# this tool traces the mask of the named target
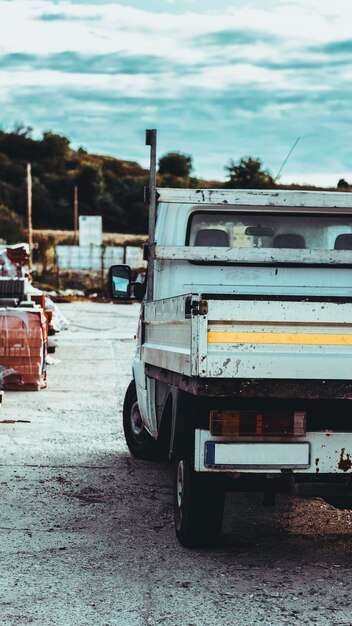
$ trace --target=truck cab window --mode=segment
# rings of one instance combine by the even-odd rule
[[[352,217],[330,214],[287,213],[284,208],[281,213],[231,211],[224,212],[206,211],[194,211],[190,218],[186,245],[194,246],[252,248],[277,248],[323,250],[352,250]]]

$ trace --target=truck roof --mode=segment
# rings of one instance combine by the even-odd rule
[[[258,190],[226,189],[197,189],[175,188],[157,188],[157,195],[158,203],[169,203],[203,205],[217,205],[223,208],[227,205],[234,205],[249,206],[307,208],[352,209],[352,194],[348,192],[308,191],[266,190],[262,189]]]

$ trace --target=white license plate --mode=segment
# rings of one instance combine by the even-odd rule
[[[237,469],[289,469],[300,468],[302,469],[310,467],[310,445],[308,442],[296,443],[226,443],[206,442],[205,447],[205,467],[227,467]]]

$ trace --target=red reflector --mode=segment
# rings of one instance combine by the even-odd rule
[[[210,431],[212,435],[217,436],[278,436],[282,437],[305,436],[306,432],[306,412],[272,411],[259,412],[255,411],[210,411]]]

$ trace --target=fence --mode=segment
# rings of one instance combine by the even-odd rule
[[[59,271],[64,270],[82,271],[89,270],[104,273],[111,265],[118,264],[127,264],[133,269],[141,269],[146,267],[146,263],[143,259],[143,249],[138,246],[108,246],[104,247],[94,246],[56,246],[56,258],[57,268]]]

